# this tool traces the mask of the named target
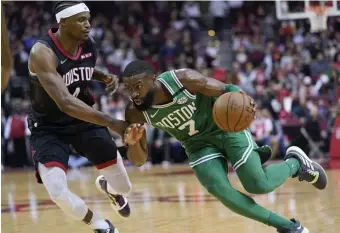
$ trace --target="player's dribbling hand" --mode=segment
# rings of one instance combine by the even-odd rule
[[[106,86],[106,91],[111,95],[113,95],[116,91],[119,85],[119,79],[116,75],[110,74],[109,73],[106,77],[105,81],[104,81],[107,87]]]
[[[144,126],[140,124],[132,124],[125,130],[124,137],[124,143],[129,145],[131,146],[136,144],[142,137],[145,130]]]
[[[255,107],[257,107],[255,101],[252,99],[254,98],[252,98],[243,91],[242,90],[239,92],[245,95],[250,99],[250,103],[252,107],[252,110],[254,114],[254,119],[256,119],[257,108]]]

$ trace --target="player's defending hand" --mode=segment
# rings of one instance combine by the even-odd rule
[[[144,126],[140,124],[132,124],[125,130],[124,137],[124,143],[125,143],[131,146],[136,144],[142,137],[145,130]]]
[[[107,74],[104,83],[105,81],[106,87],[107,85],[106,91],[111,95],[113,95],[116,91],[119,85],[119,78],[115,75],[111,74]]]
[[[256,105],[255,101],[252,99],[254,98],[252,98],[243,91],[242,90],[239,92],[247,96],[250,100],[250,104],[251,104],[253,108],[252,109],[254,113],[254,119],[256,119],[257,106]]]

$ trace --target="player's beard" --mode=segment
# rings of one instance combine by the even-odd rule
[[[138,105],[133,102],[133,103],[135,107],[138,111],[145,111],[151,107],[153,105],[155,96],[155,92],[154,90],[150,90],[142,100],[142,104],[140,105]]]

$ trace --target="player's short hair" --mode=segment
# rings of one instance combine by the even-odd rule
[[[141,60],[136,60],[129,63],[124,70],[122,76],[123,78],[128,77],[134,76],[135,75],[144,74],[151,75],[155,74],[155,71],[152,65],[149,63],[145,61]]]
[[[83,3],[83,1],[79,1],[73,0],[74,1],[70,0],[72,1],[57,1],[54,5],[53,9],[53,13],[54,15],[65,9],[78,4]]]

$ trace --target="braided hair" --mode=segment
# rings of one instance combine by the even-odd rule
[[[53,13],[54,15],[65,9],[84,2],[80,1],[72,0],[70,1],[59,1],[55,3],[53,9]]]

